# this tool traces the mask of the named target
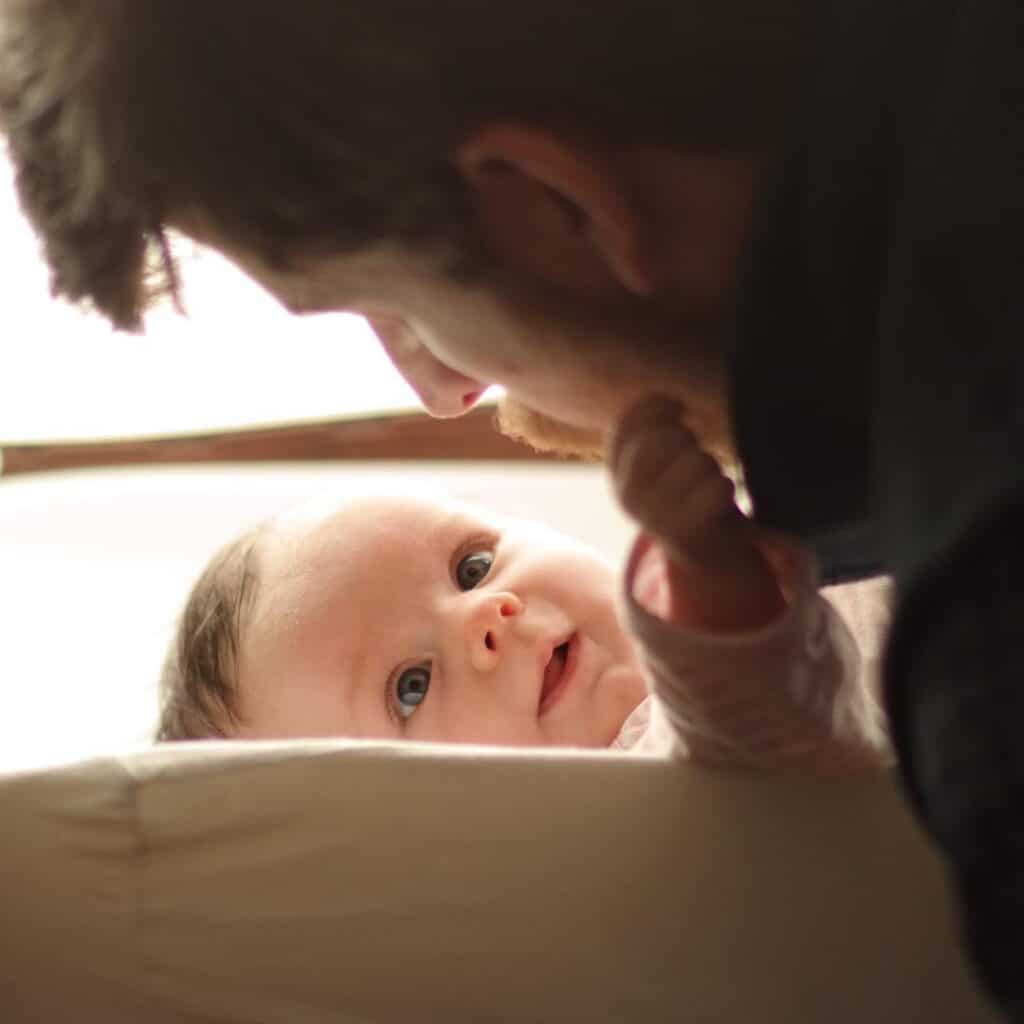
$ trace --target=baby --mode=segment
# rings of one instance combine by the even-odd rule
[[[160,739],[329,737],[334,736],[524,745],[565,745],[679,753],[712,765],[793,766],[825,773],[873,769],[885,761],[874,702],[861,680],[857,648],[829,604],[817,594],[811,562],[787,543],[759,535],[735,507],[732,486],[685,428],[677,404],[651,398],[627,413],[611,441],[608,460],[621,502],[642,527],[628,559],[621,593],[607,563],[586,547],[543,527],[501,519],[449,502],[383,496],[280,517],[228,545],[207,567],[188,600],[163,676]]]

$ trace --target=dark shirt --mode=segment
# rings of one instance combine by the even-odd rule
[[[794,533],[815,546],[831,581],[892,571],[898,595],[886,666],[887,705],[909,795],[948,859],[963,910],[966,930],[981,977],[1009,1015],[1024,1018],[1024,555],[1016,552],[1024,500],[1024,8],[1019,0],[836,0],[823,15],[819,64],[808,84],[787,156],[767,181],[759,202],[740,297],[730,376],[736,435],[757,517],[767,525]]]

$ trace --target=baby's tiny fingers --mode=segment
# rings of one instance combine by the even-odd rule
[[[674,399],[661,395],[651,395],[635,403],[618,422],[613,429],[607,449],[610,463],[614,467],[624,445],[631,439],[653,431],[659,433],[666,431],[679,432],[692,439],[692,435],[683,423],[683,409],[681,403]]]
[[[636,512],[635,503],[646,501],[646,495],[660,488],[660,483],[680,458],[681,454],[675,442],[675,434],[650,430],[645,433],[634,435],[624,440],[617,450],[612,469],[613,482],[620,497],[628,511]],[[694,450],[688,448],[684,454],[689,454]]]
[[[625,478],[620,498],[625,509],[647,529],[667,541],[688,544],[706,531],[718,528],[735,510],[733,482],[723,474],[713,458],[698,449],[681,451],[666,460],[658,477]]]
[[[678,402],[659,396],[652,396],[634,405],[619,422],[609,444],[608,459],[613,478],[620,495],[657,485],[659,479],[677,459],[699,456],[700,450],[695,437],[682,421],[682,407]]]
[[[719,473],[704,475],[692,483],[682,484],[674,497],[666,493],[660,507],[664,510],[656,523],[650,526],[679,560],[699,562],[722,562],[722,549],[736,545],[740,538],[737,532],[746,528],[747,523],[735,504],[734,484],[728,478]]]

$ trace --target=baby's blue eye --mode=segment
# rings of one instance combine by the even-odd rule
[[[455,570],[455,580],[461,590],[466,591],[474,589],[487,575],[493,563],[493,553],[486,550],[472,552],[463,557],[458,563]]]
[[[395,685],[395,693],[398,715],[404,719],[408,719],[425,699],[429,689],[431,674],[429,666],[415,666],[405,669],[399,676]]]

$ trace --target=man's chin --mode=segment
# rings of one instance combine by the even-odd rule
[[[502,433],[539,451],[548,452],[589,461],[602,461],[605,449],[605,438],[600,432],[574,426],[533,410],[506,394],[498,402],[498,426]]]

